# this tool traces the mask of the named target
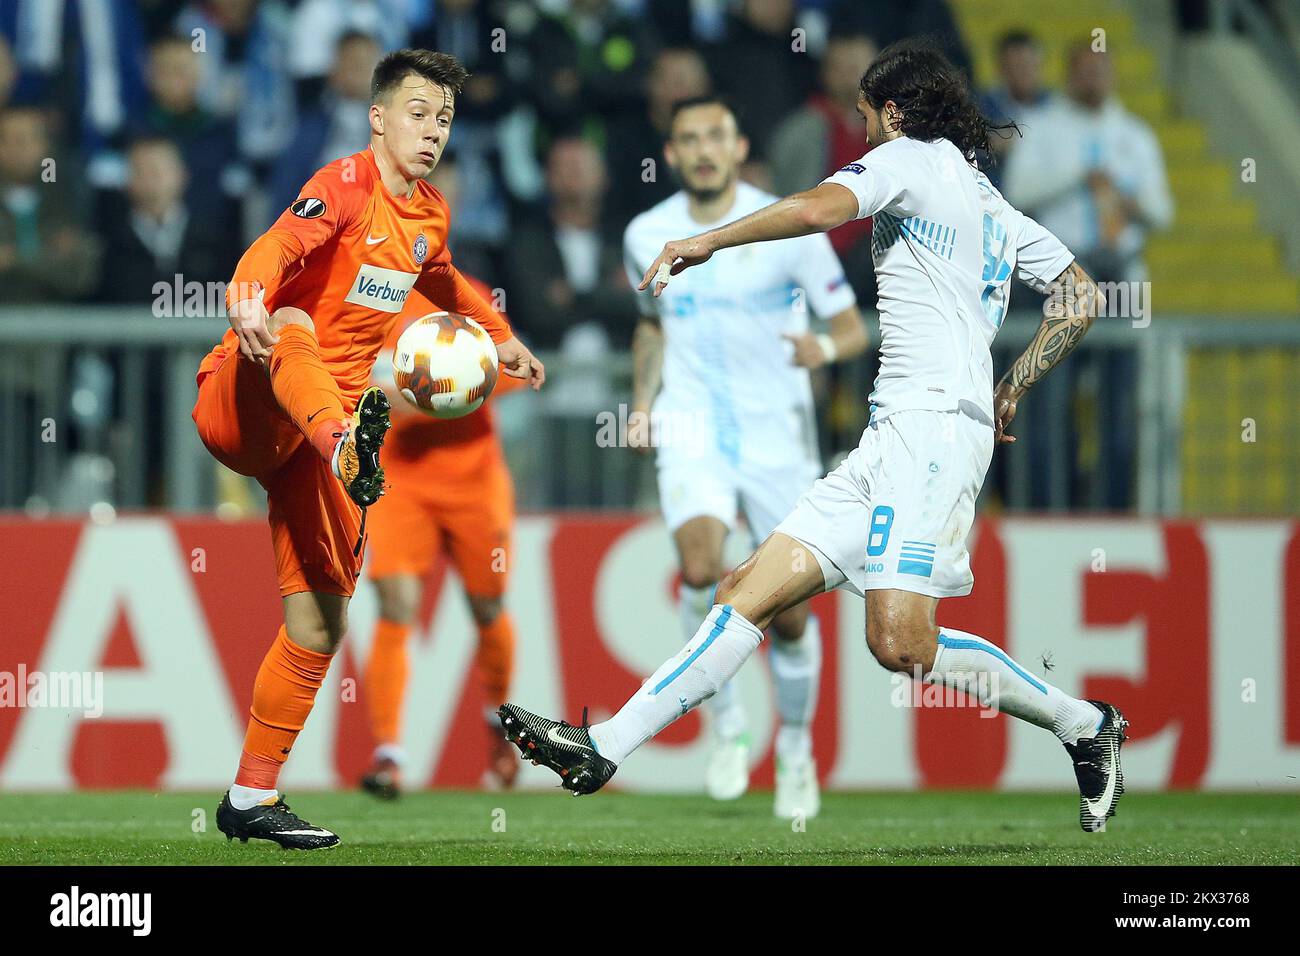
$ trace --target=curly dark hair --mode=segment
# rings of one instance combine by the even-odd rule
[[[891,44],[872,62],[860,80],[860,91],[869,105],[878,110],[891,99],[901,111],[901,133],[926,142],[939,138],[949,139],[969,160],[990,151],[989,137],[992,131],[1008,135],[1011,130],[1019,130],[1015,123],[992,124],[983,115],[973,100],[965,77],[931,41],[910,39]]]

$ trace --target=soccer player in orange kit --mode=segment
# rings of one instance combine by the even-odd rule
[[[490,781],[509,788],[519,770],[519,756],[500,733],[495,711],[506,699],[513,665],[515,638],[513,621],[503,606],[507,580],[509,536],[514,510],[514,489],[488,404],[459,419],[437,420],[420,413],[395,394],[390,363],[400,330],[396,328],[375,367],[372,380],[383,386],[398,410],[382,456],[393,490],[371,519],[368,575],[374,582],[379,598],[379,617],[362,685],[376,747],[373,765],[361,781],[364,790],[387,800],[399,796],[405,751],[400,746],[401,717],[409,669],[407,642],[420,606],[424,578],[440,550],[445,550],[460,577],[478,634],[476,665],[484,696]],[[419,307],[404,314],[403,326],[438,307],[415,295]],[[518,380],[499,378],[493,396],[521,385]],[[492,300],[491,289],[471,277],[468,281],[485,300]],[[442,168],[437,177],[441,188],[448,189]]]
[[[372,78],[371,147],[323,167],[303,188],[298,198],[240,259],[226,296],[231,329],[200,365],[194,419],[203,443],[219,462],[265,486],[285,620],[258,671],[245,741],[235,781],[217,808],[217,826],[228,837],[268,839],[286,848],[315,849],[337,845],[338,835],[293,815],[277,791],[278,774],[308,716],[346,627],[346,613],[364,552],[364,510],[384,493],[379,451],[389,424],[389,405],[380,388],[367,387],[372,365],[413,288],[439,305],[474,318],[490,333],[506,372],[540,388],[545,370],[451,264],[447,249],[448,207],[441,194],[424,180],[436,165],[450,134],[456,99],[468,72],[453,56],[421,50],[398,50],[379,62]]]

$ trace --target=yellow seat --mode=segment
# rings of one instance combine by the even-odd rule
[[[1047,82],[1059,89],[1064,79],[1064,50],[1102,26],[1115,69],[1117,93],[1126,108],[1151,124],[1162,147],[1176,210],[1172,228],[1151,238],[1146,256],[1152,280],[1151,299],[1156,323],[1161,315],[1204,316],[1208,322],[1227,314],[1293,318],[1300,309],[1300,281],[1286,269],[1276,237],[1259,232],[1256,198],[1236,188],[1240,180],[1239,158],[1211,156],[1203,123],[1176,115],[1170,93],[1161,83],[1154,51],[1144,45],[1129,14],[1106,0],[961,0],[951,6],[973,56],[976,85],[986,88],[998,85],[995,43],[1009,29],[1028,29],[1043,41]],[[1191,514],[1260,513],[1293,514],[1300,512],[1300,443],[1293,440],[1300,430],[1300,348],[1228,348],[1217,346],[1189,350],[1182,448],[1182,505]],[[1255,441],[1244,441],[1245,420],[1254,421]],[[1039,25],[1051,23],[1050,34]]]

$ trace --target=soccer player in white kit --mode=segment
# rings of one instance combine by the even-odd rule
[[[1060,738],[1073,763],[1080,794],[1080,824],[1088,833],[1102,830],[1124,791],[1120,755],[1128,720],[1110,703],[1076,699],[1031,673],[1002,650],[978,636],[935,624],[939,599],[970,592],[973,582],[965,543],[994,443],[1015,441],[1008,433],[1019,399],[1078,344],[1103,304],[1096,286],[1057,238],[1009,205],[973,163],[974,154],[988,145],[989,127],[971,101],[964,79],[938,51],[923,43],[903,42],[883,51],[862,76],[859,106],[873,150],[811,190],[795,194],[728,225],[665,246],[640,283],[660,294],[670,277],[730,247],[824,231],[851,219],[874,215],[873,247],[881,320],[881,367],[871,399],[872,415],[859,446],[834,472],[819,480],[758,550],[721,582],[713,607],[686,648],[662,665],[611,719],[588,728],[543,718],[508,703],[499,710],[504,730],[525,756],[558,771],[565,789],[590,794],[605,784],[629,753],[730,679],[758,645],[773,616],[828,588],[848,587],[866,597],[867,646],[881,666],[932,683],[978,692],[982,704],[1042,727]],[[1012,273],[1051,295],[1032,343],[994,387],[989,346],[1003,319]]]
[[[629,445],[655,451],[661,508],[678,553],[681,576],[679,606],[687,640],[714,604],[714,591],[722,577],[724,541],[742,512],[754,546],[767,537],[820,475],[809,368],[860,355],[868,343],[867,330],[840,263],[825,235],[813,235],[729,250],[684,277],[657,298],[646,292],[640,297],[642,316],[633,339],[633,414],[652,427],[629,429]],[[634,287],[668,240],[757,211],[776,199],[737,178],[749,150],[731,109],[718,97],[702,96],[675,104],[664,155],[684,188],[632,220],[624,236],[625,263]],[[822,665],[818,622],[801,603],[772,617],[770,662],[780,727],[776,737],[776,815],[814,817],[820,805],[810,731]],[[708,703],[713,745],[705,780],[707,792],[717,800],[736,799],[748,789],[750,750],[745,715],[736,684],[728,681]],[[809,311],[830,321],[828,331],[816,336],[810,331]]]

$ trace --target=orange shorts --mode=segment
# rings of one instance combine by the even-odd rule
[[[363,555],[354,555],[360,530],[360,511],[322,458],[278,405],[266,370],[232,352],[200,381],[193,417],[204,445],[219,462],[237,473],[256,478],[268,492],[268,512],[281,596],[308,591],[350,596],[354,591]]]
[[[468,594],[477,597],[493,598],[503,596],[506,588],[510,529],[514,511],[513,481],[503,460],[498,456],[484,456],[483,465],[468,476],[449,483],[445,472],[424,462],[393,458],[384,459],[388,491],[369,513],[367,529],[370,556],[367,575],[375,579],[404,574],[424,577],[441,551],[446,550]]]

